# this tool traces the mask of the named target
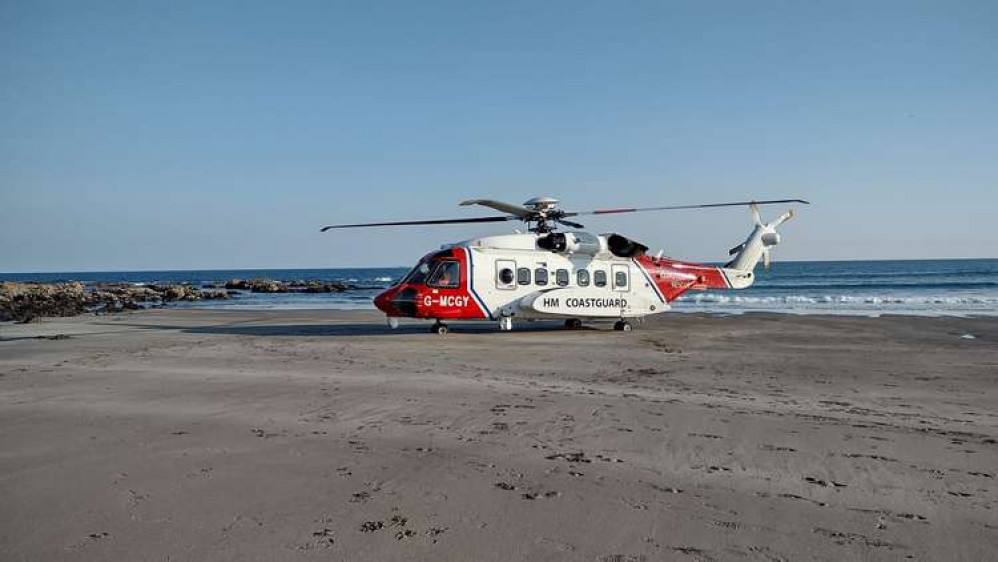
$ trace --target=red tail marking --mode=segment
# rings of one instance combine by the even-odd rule
[[[641,256],[635,259],[639,265],[645,270],[668,302],[672,302],[688,290],[724,289],[730,287],[718,267],[700,264],[695,264],[665,259],[652,258],[648,256]]]

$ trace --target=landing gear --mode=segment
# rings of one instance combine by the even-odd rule
[[[625,320],[621,319],[614,324],[614,329],[617,331],[623,331],[628,332],[632,330],[633,328],[631,324]]]
[[[447,334],[449,330],[447,325],[441,322],[437,321],[431,327],[431,332],[439,335],[443,335]]]
[[[399,326],[399,321],[397,317],[387,317],[387,323],[390,329],[394,330],[398,328]]]
[[[579,319],[573,318],[571,319],[566,319],[564,323],[565,328],[573,330],[581,329],[582,325],[582,321]]]
[[[499,319],[499,327],[501,331],[511,331],[513,326],[512,317],[504,316]]]

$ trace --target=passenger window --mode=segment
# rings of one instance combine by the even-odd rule
[[[607,284],[607,279],[606,272],[602,270],[596,270],[593,274],[594,285],[598,287],[605,287]]]
[[[536,285],[543,286],[548,284],[548,271],[544,268],[537,268],[534,273],[534,277]]]
[[[584,269],[577,270],[577,284],[581,287],[587,287],[590,283],[590,274],[588,270]]]
[[[559,286],[567,286],[569,283],[569,274],[568,270],[564,269],[558,269],[555,274],[556,280],[556,284]]]
[[[439,263],[427,282],[427,286],[450,288],[459,286],[460,276],[460,264],[455,261],[444,261]]]
[[[628,282],[627,274],[624,270],[615,272],[614,281],[615,288],[622,289],[627,288]]]
[[[514,274],[512,269],[508,268],[503,268],[499,271],[498,278],[501,285],[509,285],[513,284],[514,280]]]
[[[531,282],[531,272],[529,268],[519,268],[517,271],[517,283],[520,285],[529,285]]]

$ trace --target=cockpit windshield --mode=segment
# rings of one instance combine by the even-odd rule
[[[430,271],[430,267],[426,260],[421,260],[398,284],[422,284],[425,282],[426,278]]]

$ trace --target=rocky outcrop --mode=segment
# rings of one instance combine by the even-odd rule
[[[235,278],[236,279],[231,279],[225,283],[224,283],[223,287],[228,290],[249,290],[249,285],[247,281],[241,279]]]
[[[223,285],[225,289],[247,291],[255,293],[326,293],[343,292],[353,287],[344,283],[313,280],[305,280],[283,281],[266,278],[254,278],[249,280],[231,279]]]
[[[254,278],[249,280],[231,279],[224,283],[206,283],[199,287],[188,284],[155,284],[140,286],[124,283],[101,283],[88,286],[78,282],[54,283],[31,283],[9,282],[0,283],[0,321],[15,321],[27,322],[40,317],[73,316],[89,311],[106,312],[116,312],[139,309],[168,303],[233,298],[243,292],[262,293],[339,293],[355,287],[343,283],[313,280],[284,281],[265,278]]]
[[[0,321],[16,320],[22,322],[29,322],[41,316],[73,316],[83,313],[86,309],[85,286],[81,283],[31,284],[5,282],[0,284]]]
[[[89,287],[80,282],[57,283],[27,283],[5,282],[0,284],[0,321],[11,321],[28,322],[41,317],[74,316],[88,311],[111,312],[142,309],[146,306],[172,302],[231,298],[226,291],[204,290],[188,285],[160,285],[136,286],[122,283],[100,284]]]
[[[264,278],[255,278],[248,281],[249,291],[256,293],[284,293],[288,292],[288,286],[286,283]]]

